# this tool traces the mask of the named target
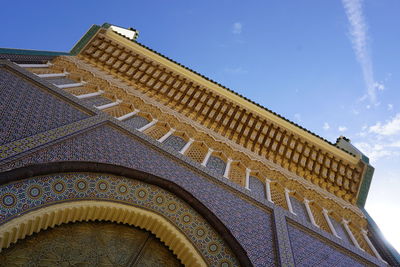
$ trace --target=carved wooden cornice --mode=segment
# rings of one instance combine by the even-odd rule
[[[202,129],[206,128],[217,135],[219,139],[230,140],[236,150],[250,151],[253,159],[255,154],[262,158],[272,162],[286,170],[313,183],[323,189],[351,203],[355,203],[362,176],[364,165],[354,156],[347,153],[266,110],[261,108],[223,88],[218,86],[171,61],[164,58],[136,43],[126,39],[110,30],[103,30],[96,34],[84,49],[80,52],[79,57],[107,73],[124,81],[149,98],[167,107],[186,118],[190,119],[192,124],[201,125]]]
[[[311,191],[316,193],[308,193],[310,198],[320,203],[324,203],[326,207],[335,210],[348,210],[349,212],[343,211],[347,218],[356,218],[363,217],[362,212],[355,206],[334,195],[305,179],[260,155],[244,147],[206,127],[200,123],[165,105],[144,93],[117,77],[109,74],[95,66],[91,65],[76,57],[59,57],[54,62],[54,67],[63,68],[67,68],[68,72],[81,76],[84,80],[101,87],[101,89],[114,94],[116,98],[123,100],[126,103],[132,103],[135,107],[147,112],[161,121],[167,122],[177,130],[184,132],[194,139],[203,141],[208,147],[212,147],[214,150],[223,152],[227,156],[231,157],[235,160],[240,162],[252,170],[286,185],[293,190],[295,189],[302,194],[307,191]]]

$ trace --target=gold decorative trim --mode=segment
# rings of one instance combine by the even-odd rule
[[[76,57],[61,57],[61,59],[71,63],[77,68],[91,73],[93,76],[105,81],[106,84],[111,87],[117,87],[123,90],[127,94],[138,98],[148,105],[161,111],[163,115],[167,114],[175,118],[177,121],[195,128],[197,132],[203,133],[210,137],[213,141],[222,143],[230,147],[234,151],[245,154],[251,161],[259,162],[268,168],[269,170],[278,172],[286,178],[299,183],[305,188],[316,192],[321,195],[324,199],[328,199],[333,201],[340,206],[353,212],[362,218],[366,218],[365,217],[361,210],[356,206],[346,201],[323,189],[318,186],[273,162],[249,150],[227,138],[217,134],[212,130],[205,127],[199,123],[164,105],[137,90],[132,90],[132,86],[128,85],[122,81],[83,61]],[[175,127],[179,130],[179,126]],[[257,169],[252,171],[258,171]]]
[[[130,206],[112,202],[102,201],[82,201],[77,201],[53,205],[36,210],[16,218],[0,226],[0,249],[9,247],[11,243],[16,243],[18,239],[23,239],[27,236],[37,233],[44,229],[65,223],[80,221],[92,221],[97,220],[128,224],[150,231],[169,247],[185,266],[208,266],[200,254],[186,237],[186,236],[164,218],[157,214],[134,206]]]
[[[118,42],[119,42],[133,50],[169,68],[197,83],[239,104],[249,110],[256,113],[289,130],[299,135],[312,143],[316,144],[325,149],[354,164],[358,163],[359,159],[345,152],[298,127],[262,108],[229,91],[222,87],[217,85],[173,62],[141,46],[134,42],[128,40],[109,29],[106,31],[105,35]]]

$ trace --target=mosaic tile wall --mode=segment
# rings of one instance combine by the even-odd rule
[[[308,215],[304,204],[294,197],[290,196],[290,200],[293,208],[293,210],[300,219],[309,222],[311,222]]]
[[[107,98],[100,96],[96,96],[94,97],[82,99],[83,102],[91,106],[99,106],[107,104],[114,102],[113,101]]]
[[[350,238],[347,233],[342,224],[340,223],[330,216],[330,219],[337,233],[340,237],[343,240],[347,243],[352,244],[352,241],[351,243]]]
[[[207,162],[206,166],[217,175],[218,175],[222,176],[224,173],[226,165],[224,161],[223,160],[219,158],[211,155]]]
[[[277,263],[276,239],[274,235],[275,227],[273,221],[274,216],[267,211],[240,198],[226,187],[218,186],[200,173],[192,170],[156,149],[110,126],[104,125],[62,140],[55,144],[50,145],[21,158],[16,157],[9,163],[0,163],[0,172],[32,164],[61,161],[90,161],[115,164],[147,172],[171,181],[185,189],[201,202],[222,221],[245,250],[254,266],[271,266]],[[7,125],[0,129],[0,144],[7,143],[64,125],[69,125],[74,122],[86,123],[83,119],[89,116],[36,86],[8,71],[0,68],[0,98],[8,101],[0,101],[0,125]],[[331,263],[340,266],[360,266],[360,263],[323,241],[301,230],[289,225],[288,229],[296,264],[300,266],[327,266]],[[263,183],[254,177],[250,177],[250,184],[251,194],[257,199],[265,201],[265,191]],[[136,116],[123,122],[135,128],[139,128],[149,122],[145,118]],[[215,164],[219,171],[216,175],[222,175],[226,164],[222,161]],[[298,203],[292,202],[296,213],[301,214]],[[282,223],[282,227],[286,229],[286,223]],[[11,201],[10,197],[2,200]],[[81,126],[79,132],[86,127]],[[18,99],[25,99],[23,103]],[[290,248],[287,253],[291,255]],[[87,122],[88,126],[94,125]],[[285,241],[288,246],[290,241]],[[334,259],[329,257],[335,255]]]
[[[186,143],[186,141],[182,138],[178,136],[170,135],[163,143],[163,144],[170,147],[176,151],[180,151],[184,146]]]
[[[161,215],[178,228],[189,238],[210,266],[239,266],[231,250],[209,223],[189,205],[171,193],[156,186],[119,176],[105,174],[87,173],[62,173],[35,177],[0,186],[0,204],[2,208],[0,212],[0,224],[11,218],[46,205],[60,202],[91,199],[111,201],[141,207]]]
[[[334,266],[347,267],[352,266],[350,267],[366,266],[366,264],[362,263],[340,251],[336,248],[309,234],[295,226],[291,224],[288,224],[288,230],[293,254],[296,266],[310,266],[329,267]]]
[[[140,142],[125,135],[113,128],[106,126],[102,126],[91,131],[43,149],[28,156],[5,165],[0,166],[0,170],[11,169],[37,163],[71,160],[80,160],[116,164],[147,172],[174,182],[189,192],[200,201],[218,217],[227,227],[247,252],[250,259],[255,266],[268,266],[273,265],[277,262],[275,251],[274,235],[271,214],[256,207],[218,186],[196,173],[178,164],[161,153],[152,149]]]
[[[25,79],[22,79],[12,72],[0,67],[0,145],[65,125],[89,117],[85,114],[64,101],[55,96],[48,93],[43,89]]]
[[[252,193],[256,195],[259,199],[266,199],[265,188],[264,184],[257,178],[252,176],[250,176],[249,179],[249,187]]]
[[[134,116],[132,117],[127,119],[123,121],[126,124],[134,129],[138,129],[149,123],[149,119],[148,121],[146,118],[139,116]]]

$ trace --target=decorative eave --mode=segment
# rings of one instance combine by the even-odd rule
[[[73,49],[79,56],[100,68],[108,71],[122,79],[133,84],[137,89],[148,87],[142,90],[158,92],[166,86],[168,92],[175,91],[171,96],[181,95],[180,100],[187,96],[189,100],[183,106],[185,113],[193,119],[201,115],[201,121],[205,126],[233,140],[248,149],[259,154],[304,178],[310,180],[314,183],[354,204],[356,203],[366,166],[364,162],[357,156],[314,134],[298,125],[226,88],[146,47],[115,32],[109,27],[93,26],[81,40],[85,39],[84,43],[80,41]],[[166,104],[176,107],[182,103],[171,104],[175,99],[169,99],[167,94],[159,97]],[[130,55],[128,61],[122,61],[117,58],[122,50]],[[190,99],[195,99],[196,94],[198,99],[193,103]],[[214,109],[210,106],[221,107]],[[208,112],[202,112],[204,108]],[[156,81],[149,85],[152,80]]]

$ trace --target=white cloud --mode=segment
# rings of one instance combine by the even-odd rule
[[[376,88],[378,90],[383,91],[385,88],[384,84],[379,82],[375,82],[374,84],[374,88]]]
[[[397,115],[390,120],[383,124],[380,122],[377,123],[369,128],[369,132],[371,132],[379,135],[388,136],[395,135],[400,133],[400,113],[397,114]]]
[[[343,132],[347,130],[347,127],[343,126],[339,126],[338,128],[339,132]]]
[[[390,111],[394,110],[393,109],[393,104],[388,104],[387,106],[387,110]]]
[[[238,22],[235,22],[232,27],[232,33],[235,34],[241,34],[242,32],[243,27],[242,23]]]
[[[330,125],[326,122],[324,122],[323,129],[325,130],[329,130],[330,129]]]
[[[379,144],[375,144],[373,145],[369,143],[365,142],[360,142],[354,144],[357,149],[358,149],[364,154],[373,162],[375,162],[380,159],[386,157],[395,155],[397,153],[389,149],[388,149],[386,145]]]
[[[395,148],[400,148],[400,140],[399,140],[397,141],[396,141],[390,144],[389,146]]]
[[[375,162],[383,158],[400,161],[400,113],[397,113],[396,115],[383,122],[381,121],[376,122],[374,125],[370,126],[364,125],[361,130],[356,136],[358,136],[358,140],[354,144],[356,147],[371,159],[371,161]]]
[[[349,31],[350,37],[355,54],[358,61],[361,67],[365,84],[367,88],[367,95],[369,99],[372,103],[376,103],[376,91],[385,88],[382,84],[375,82],[374,77],[373,70],[373,66],[368,44],[368,28],[364,16],[362,6],[362,0],[342,0],[343,5],[349,22]]]

